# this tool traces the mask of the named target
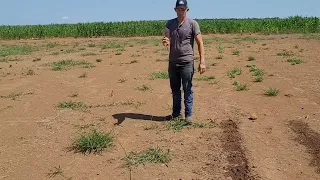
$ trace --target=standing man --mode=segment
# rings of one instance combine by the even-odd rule
[[[170,82],[170,87],[172,91],[173,105],[172,113],[171,118],[181,117],[181,83],[183,88],[184,94],[184,100],[185,110],[184,114],[187,121],[192,121],[193,109],[193,101],[194,99],[193,94],[192,83],[194,72],[194,40],[196,40],[198,47],[200,58],[200,63],[198,67],[198,72],[199,70],[202,75],[206,70],[204,54],[204,47],[199,25],[196,21],[187,17],[187,13],[189,10],[187,0],[177,0],[176,5],[174,9],[178,17],[168,20],[165,27],[165,31],[163,41],[163,46],[169,46],[170,51],[169,56],[169,61],[168,70]]]

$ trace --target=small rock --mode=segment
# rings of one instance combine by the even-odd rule
[[[251,113],[249,119],[252,120],[256,120],[257,119],[257,115],[255,113]]]

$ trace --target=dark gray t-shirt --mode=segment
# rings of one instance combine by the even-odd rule
[[[199,34],[200,32],[200,28],[198,23],[194,20],[193,19],[187,18],[184,23],[179,26],[179,23],[177,18],[173,18],[175,19],[168,20],[166,24],[167,31],[168,29],[170,33],[170,47],[169,62],[173,62],[177,63],[182,62],[182,63],[187,62],[192,62],[194,59],[194,44],[195,36]]]

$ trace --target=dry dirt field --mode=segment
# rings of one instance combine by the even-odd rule
[[[46,179],[99,180],[148,180],[155,179],[248,180],[320,180],[320,67],[320,41],[300,35],[266,35],[248,34],[246,35],[204,35],[207,65],[207,72],[201,76],[196,70],[194,78],[194,111],[195,125],[184,126],[181,130],[169,128],[174,126],[171,122],[163,121],[164,117],[171,113],[171,96],[168,79],[166,79],[168,50],[161,45],[161,37],[129,38],[77,38],[0,41],[0,130],[0,180],[42,180]],[[83,153],[75,151],[73,142],[82,134],[91,132],[94,128],[101,132],[111,132],[113,144],[99,153]],[[152,154],[168,161],[162,163],[126,164],[126,158],[131,152],[142,153],[151,148],[162,150],[164,155]],[[140,160],[149,158],[140,156]]]

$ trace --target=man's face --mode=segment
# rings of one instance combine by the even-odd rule
[[[183,18],[187,16],[186,15],[189,10],[188,8],[175,8],[175,10],[177,14],[177,15],[179,18]]]

